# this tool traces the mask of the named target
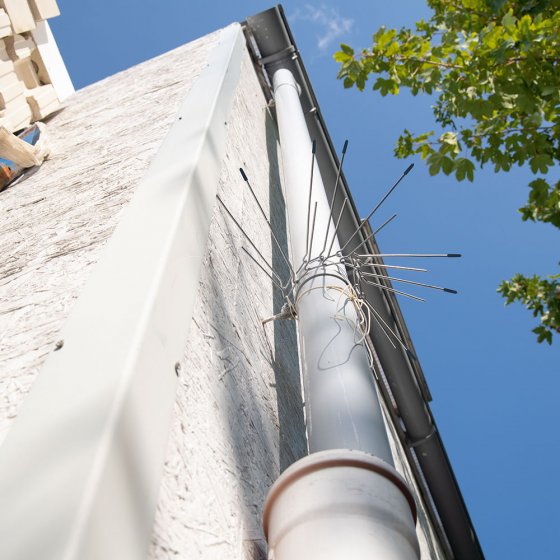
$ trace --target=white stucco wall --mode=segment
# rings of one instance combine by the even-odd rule
[[[30,170],[24,178],[0,193],[0,215],[2,219],[0,238],[0,400],[0,444],[4,438],[47,355],[52,352],[60,331],[99,258],[105,244],[117,225],[121,210],[129,201],[176,115],[178,106],[205,65],[217,38],[214,33],[85,88],[68,100],[66,108],[47,122],[47,128],[52,149],[51,157],[39,168]]]
[[[268,489],[282,469],[306,453],[295,325],[293,321],[278,321],[262,325],[261,321],[280,311],[282,297],[270,280],[242,250],[242,246],[254,253],[247,240],[216,201],[202,277],[181,373],[172,429],[153,538],[151,558],[265,558],[261,521],[262,506]],[[249,58],[245,53],[241,79],[228,123],[228,143],[219,186],[219,195],[265,257],[283,278],[288,273],[279,251],[273,247],[270,232],[238,170],[244,166],[262,206],[269,215],[287,253],[287,245],[276,130]]]

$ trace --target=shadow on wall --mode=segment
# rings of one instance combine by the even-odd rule
[[[274,330],[274,355],[273,366],[275,375],[279,423],[280,470],[283,471],[293,463],[307,454],[307,443],[305,431],[296,326],[294,320],[279,320],[272,323]],[[278,135],[276,126],[267,110],[266,117],[266,130],[267,152],[269,164],[269,180],[270,220],[277,239],[285,255],[289,255],[285,202],[282,192],[278,156]],[[279,249],[271,238],[272,248],[272,267],[283,280],[289,278],[289,270]],[[284,303],[280,290],[274,286],[274,314],[279,313]]]
[[[208,282],[213,305],[208,306],[209,323],[219,341],[218,355],[225,367],[224,372],[217,381],[221,384],[224,397],[218,409],[224,417],[224,426],[231,446],[244,529],[243,544],[245,558],[253,560],[266,560],[266,545],[262,532],[262,513],[266,494],[280,472],[307,453],[295,320],[277,320],[262,326],[253,295],[247,292],[246,286],[255,281],[262,285],[264,276],[246,278],[251,274],[257,274],[242,255],[237,255],[237,270],[229,269],[228,274],[236,286],[228,292],[219,273],[209,275]],[[267,111],[266,116],[266,144],[269,168],[270,221],[283,252],[289,255],[284,200],[282,193],[278,160],[276,127]],[[275,272],[284,279],[289,277],[289,270],[271,235],[270,240],[272,250],[271,263]],[[284,303],[281,291],[272,285],[272,313],[279,313]],[[226,215],[224,221],[224,234],[231,239],[240,234]],[[211,269],[223,270],[223,262],[218,262],[219,254],[210,255],[208,264]],[[274,380],[264,375],[259,366],[266,362],[274,373]],[[252,214],[254,201],[247,197],[246,212]],[[262,382],[267,384],[270,390],[262,391]],[[278,425],[273,421],[277,409]],[[268,228],[263,220],[258,227]],[[270,393],[276,401],[266,398]]]

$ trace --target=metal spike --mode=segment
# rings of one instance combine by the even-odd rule
[[[360,247],[364,245],[378,233],[395,218],[397,217],[397,214],[395,214],[389,218],[363,241],[353,250],[353,252],[357,250]]]
[[[276,274],[272,266],[266,259],[262,254],[242,227],[236,219],[229,210],[219,195],[216,195],[216,197],[222,206],[234,223],[238,228],[262,260],[273,273]]]
[[[373,282],[368,280],[364,278],[361,279],[367,284],[378,287],[387,291],[389,291],[418,301],[425,302],[426,300],[422,298],[397,290],[388,287],[382,284]]]
[[[381,264],[373,262],[368,263],[361,263],[358,268],[367,266],[370,267],[388,268],[393,269],[397,269],[411,271],[428,272],[428,270],[423,268],[418,268],[401,266],[393,265]]]
[[[293,276],[295,274],[292,266],[284,252],[281,247],[279,242],[269,221],[253,189],[247,176],[242,168],[239,168],[240,172],[250,191],[252,196],[256,203],[260,211],[263,218],[267,224],[271,232],[274,241],[284,260],[288,266]]]
[[[314,234],[316,217],[317,209],[317,202],[315,202],[314,205],[313,217],[312,222],[311,232],[307,254],[309,260],[311,257],[312,251],[312,247]]]
[[[388,342],[392,345],[395,350],[396,346],[391,338],[390,334],[387,331],[380,321],[375,313],[373,313],[373,317],[387,338]],[[367,301],[369,307],[373,307],[368,302]]]
[[[332,196],[329,207],[329,216],[332,216],[332,213],[337,192],[341,174],[341,172],[348,144],[348,140],[345,140],[344,146],[343,146],[341,159],[338,167],[337,174]],[[323,255],[326,247],[329,231],[330,229],[331,219],[327,219],[327,226],[325,234],[324,242],[322,250],[319,256]]]
[[[413,167],[415,165],[411,163],[401,176],[387,192],[366,218],[363,220],[356,230],[348,240],[344,246],[341,250],[342,252],[358,233],[366,222],[368,221],[388,197],[396,188],[400,183],[403,179],[410,171]]]
[[[381,254],[375,254],[359,254],[353,255],[360,258],[375,257],[423,257],[421,258],[440,257],[447,258],[460,257],[463,255],[459,254],[391,254],[385,253]]]
[[[401,346],[413,359],[417,361],[416,357],[401,339],[386,322],[373,306],[372,304],[365,300],[367,305],[373,312],[375,316],[377,316],[391,333]],[[384,328],[385,335],[387,334]]]
[[[338,230],[340,223],[345,207],[348,202],[348,198],[345,198],[342,205],[336,224],[331,242],[327,254],[330,255],[335,239],[336,239]]]
[[[311,169],[309,190],[308,203],[307,221],[306,244],[306,251],[309,244],[309,230],[311,214],[311,203],[312,195],[313,179],[315,158],[316,146],[316,142],[314,139],[312,142],[312,156]],[[303,260],[305,261],[308,255],[307,256],[307,252]]]
[[[285,297],[285,293],[283,288],[273,277],[247,250],[244,246],[242,249],[253,261],[270,279],[273,283],[282,293],[283,297]]]
[[[438,290],[456,294],[459,293],[455,290],[447,288],[434,285],[431,285],[410,280],[393,277],[375,273],[361,272],[362,276],[370,276],[387,279],[393,281],[405,283]]]

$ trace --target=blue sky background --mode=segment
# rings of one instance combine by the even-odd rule
[[[525,169],[497,175],[490,170],[476,173],[474,183],[457,183],[452,177],[430,177],[418,157],[414,170],[389,200],[374,227],[396,211],[398,218],[379,235],[378,241],[385,252],[462,252],[461,260],[424,261],[430,270],[421,280],[459,289],[459,296],[412,289],[415,294],[428,296],[427,304],[401,299],[401,305],[434,399],[431,406],[487,558],[522,559],[559,557],[555,536],[559,527],[557,470],[560,451],[558,399],[560,384],[560,339],[551,347],[537,344],[531,330],[537,323],[520,305],[506,308],[496,290],[499,281],[517,272],[547,274],[558,271],[560,233],[550,225],[522,223],[516,210],[526,201],[530,174]],[[417,19],[429,17],[429,11],[420,0],[330,2],[287,2],[283,3],[335,145],[341,146],[347,137],[350,143],[345,163],[347,178],[361,214],[366,215],[382,193],[399,176],[408,164],[393,157],[394,142],[404,127],[419,132],[432,129],[430,99],[402,94],[395,98],[382,98],[375,92],[345,91],[336,79],[337,65],[331,57],[341,41],[359,48],[369,46],[372,32],[382,25],[396,27],[412,25]],[[257,1],[238,2],[185,0],[57,0],[63,15],[49,21],[76,87],[81,87],[267,8],[273,4]]]

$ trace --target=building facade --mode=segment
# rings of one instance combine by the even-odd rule
[[[277,6],[77,92],[48,124],[53,149],[51,159],[0,194],[3,219],[0,312],[5,321],[1,348],[0,557],[17,559],[180,558],[266,558],[268,553],[262,515],[270,488],[283,472],[309,455],[310,399],[305,372],[310,351],[287,302],[297,304],[302,292],[292,288],[301,264],[294,259],[295,237],[286,166],[287,140],[279,134],[273,79],[277,70],[289,71],[299,86],[301,109],[314,150],[300,155],[323,181],[340,247],[350,244],[360,221],[333,148],[316,99],[281,8]],[[417,537],[403,558],[482,558],[482,554],[429,409],[430,396],[389,280],[381,278],[378,286],[366,285],[361,296],[381,317],[368,323],[358,342],[371,359],[369,374],[379,405],[394,467],[413,499],[409,514]],[[370,255],[380,253],[364,226],[347,250],[364,245]],[[371,269],[386,275],[382,259],[376,256]],[[307,194],[302,192],[301,207],[308,205]]]

